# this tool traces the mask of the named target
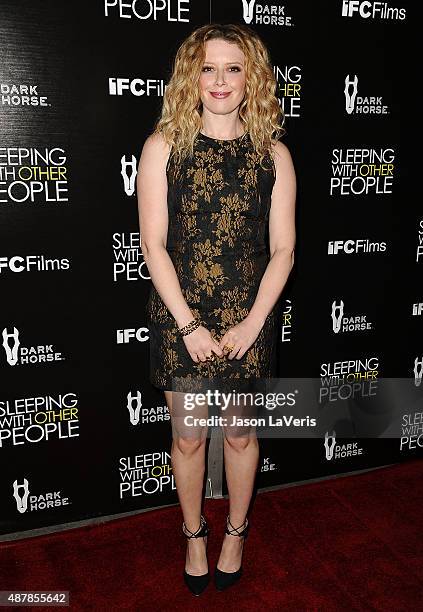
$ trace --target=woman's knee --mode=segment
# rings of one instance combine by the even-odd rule
[[[245,450],[249,447],[258,445],[257,439],[255,434],[242,432],[235,432],[227,430],[224,430],[224,437],[225,443],[229,445],[232,449],[240,452]]]
[[[205,436],[188,436],[178,435],[174,437],[174,444],[180,453],[186,456],[190,456],[195,454],[195,453],[204,451],[205,448],[206,438]]]

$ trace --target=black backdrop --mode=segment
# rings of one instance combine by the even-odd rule
[[[158,0],[67,2],[44,0],[1,0],[0,133],[0,332],[0,452],[1,530],[3,534],[169,504],[178,501],[170,467],[171,429],[163,395],[148,383],[149,342],[144,309],[151,282],[141,253],[134,177],[125,184],[157,117],[176,48],[194,28],[211,21],[249,23],[267,43],[278,79],[278,96],[285,109],[287,133],[283,140],[291,150],[298,178],[296,264],[282,297],[278,375],[319,381],[342,362],[361,360],[364,367],[351,365],[349,373],[364,376],[371,369],[376,377],[389,382],[400,378],[409,400],[396,392],[395,417],[389,409],[377,426],[365,431],[357,425],[365,409],[359,398],[342,406],[339,401],[318,408],[330,414],[330,425],[340,439],[338,453],[328,459],[322,438],[261,440],[260,488],[396,462],[421,455],[422,285],[423,217],[408,187],[411,180],[405,126],[410,117],[407,68],[410,64],[409,25],[414,18],[407,3],[336,1],[311,2]],[[345,317],[358,317],[370,328],[335,332],[332,326],[331,305],[343,301]],[[344,89],[348,74],[350,95],[356,77],[356,95],[352,111],[347,113]],[[364,163],[369,152],[383,157],[378,170]],[[140,408],[140,417],[131,422],[128,407]],[[368,192],[360,193],[370,173],[383,173],[367,183]],[[348,160],[355,156],[355,163],[332,166],[335,159]],[[343,452],[348,441],[361,452]],[[249,4],[252,20],[243,18]],[[337,181],[344,171],[342,191]]]

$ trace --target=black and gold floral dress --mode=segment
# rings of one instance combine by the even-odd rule
[[[170,157],[166,169],[168,184],[168,225],[167,250],[174,265],[183,295],[191,311],[218,341],[228,329],[244,319],[254,303],[261,280],[269,260],[268,225],[272,189],[275,181],[275,167],[272,157],[266,156],[261,165],[247,131],[239,138],[228,140],[219,140],[198,133],[194,145],[194,156],[177,166]],[[279,300],[268,316],[256,340],[240,359],[214,356],[214,361],[194,362],[189,354],[175,320],[152,285],[146,309],[150,338],[150,382],[161,390],[195,391],[199,381],[226,381],[233,390],[245,389],[245,382],[274,376],[278,309]]]

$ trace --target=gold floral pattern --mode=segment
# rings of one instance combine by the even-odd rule
[[[193,313],[218,341],[230,327],[242,321],[248,314],[255,300],[260,282],[269,260],[267,232],[272,190],[275,178],[274,162],[270,157],[267,171],[261,167],[248,133],[233,140],[219,140],[200,134],[196,138],[193,157],[178,166],[170,160],[167,166],[169,215],[167,249],[175,268],[184,298]],[[173,317],[162,301],[156,289],[152,285],[146,311],[150,334],[150,382],[160,389],[192,391],[201,387],[203,382],[211,379],[228,382],[230,386],[247,380],[271,377],[275,363],[277,304],[267,318],[255,342],[240,359],[215,356],[213,361],[195,363],[188,352]]]

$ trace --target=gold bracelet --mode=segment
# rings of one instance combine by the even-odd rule
[[[196,329],[201,325],[201,322],[199,318],[194,318],[192,321],[183,327],[179,329],[180,332],[182,336],[188,335],[188,334],[192,332]]]

